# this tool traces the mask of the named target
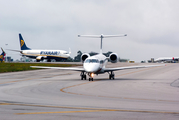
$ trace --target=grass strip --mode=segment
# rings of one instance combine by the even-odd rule
[[[41,68],[32,68],[29,66],[40,66],[55,67],[68,67],[77,66],[79,65],[71,64],[57,64],[53,63],[55,64],[51,63],[50,64],[48,63],[0,63],[0,73],[9,72],[23,71],[32,70],[36,70]]]

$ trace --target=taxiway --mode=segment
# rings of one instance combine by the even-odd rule
[[[28,120],[62,119],[68,120],[91,119],[102,119],[104,120],[115,119],[148,120],[168,119],[173,120],[179,120],[179,64],[167,64],[167,66],[159,67],[137,69],[123,70],[115,72],[115,80],[108,80],[108,74],[102,74],[94,77],[94,81],[80,80],[80,72],[59,70],[45,69],[30,71],[7,73],[0,73],[0,120],[17,120],[24,119]],[[121,63],[110,64],[106,67],[128,66],[137,64]]]

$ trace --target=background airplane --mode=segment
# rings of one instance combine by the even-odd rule
[[[179,57],[161,57],[159,58],[158,58],[154,61],[157,62],[176,62],[177,61],[178,63]]]
[[[16,50],[12,50],[15,51],[17,51],[21,53],[23,57],[24,56],[31,58],[36,59],[37,62],[44,61],[42,60],[47,59],[47,62],[51,62],[52,59],[55,59],[56,61],[63,60],[67,60],[70,56],[71,53],[69,49],[69,52],[62,50],[34,50],[26,46],[26,44],[21,34],[19,34],[20,46],[21,50],[20,51]]]
[[[1,62],[6,58],[3,58],[7,55],[6,54],[2,48],[1,47],[2,53],[0,56],[0,62]]]
[[[52,67],[34,66],[30,66],[33,68],[47,68],[54,69],[67,70],[80,71],[81,73],[81,80],[85,79],[86,80],[88,74],[89,78],[89,82],[91,80],[93,81],[94,74],[102,74],[107,72],[109,75],[109,79],[115,79],[114,71],[128,69],[144,68],[149,67],[161,66],[162,65],[157,65],[139,66],[135,66],[123,67],[111,68],[107,68],[105,67],[109,59],[112,63],[114,63],[118,62],[119,58],[117,54],[115,53],[111,53],[109,57],[106,57],[106,56],[102,54],[102,42],[103,38],[118,37],[127,36],[126,34],[124,35],[106,35],[100,34],[102,35],[78,35],[78,37],[86,37],[97,38],[101,38],[101,42],[100,53],[96,55],[92,56],[91,56],[87,53],[83,53],[81,57],[81,61],[83,62],[83,68],[71,67]]]

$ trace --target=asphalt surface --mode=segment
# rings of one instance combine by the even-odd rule
[[[179,64],[175,63],[176,64],[167,64],[167,66],[159,67],[135,69],[115,71],[115,80],[108,80],[108,74],[102,74],[94,77],[94,81],[80,80],[80,72],[72,71],[67,71],[47,69],[30,71],[7,73],[0,73],[0,120],[44,120],[55,119],[70,120],[89,119],[96,120],[100,119],[105,120],[113,119],[140,120],[179,120]],[[145,65],[142,64],[116,63],[118,64],[109,64],[108,67],[113,67],[135,65]]]

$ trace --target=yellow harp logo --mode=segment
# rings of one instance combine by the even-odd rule
[[[21,48],[24,44],[24,41],[22,39],[21,42]]]
[[[0,59],[3,59],[3,55],[0,55]]]

